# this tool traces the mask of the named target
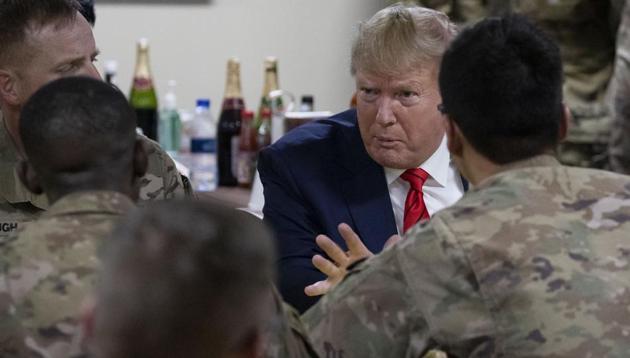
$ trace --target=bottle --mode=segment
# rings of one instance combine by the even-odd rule
[[[170,154],[173,155],[179,150],[181,134],[181,122],[177,107],[177,101],[174,89],[177,81],[171,80],[168,83],[168,90],[164,97],[164,105],[159,115],[158,132],[158,139],[162,148]]]
[[[301,98],[301,102],[299,111],[302,112],[310,112],[314,111],[314,99],[312,95],[303,95]]]
[[[239,136],[241,129],[241,114],[245,107],[243,97],[241,92],[240,69],[240,64],[237,58],[230,58],[227,64],[227,76],[223,104],[218,124],[217,133],[218,151],[217,149],[218,163],[218,186],[235,186],[238,184],[236,158],[239,146]]]
[[[263,108],[261,115],[261,121],[259,126],[257,129],[257,150],[259,151],[271,144],[271,109]]]
[[[257,134],[254,126],[253,119],[254,115],[252,111],[245,110],[242,114],[241,129],[239,139],[239,149],[237,157],[237,179],[240,187],[251,188],[254,176],[257,151]]]
[[[115,78],[117,74],[118,66],[118,62],[114,60],[107,60],[104,65],[105,79],[106,83],[116,86],[117,86],[116,80]]]
[[[210,99],[198,99],[194,116],[190,124],[190,167],[193,186],[196,191],[213,191],[216,187],[216,130],[217,126],[210,113]]]
[[[130,103],[137,115],[137,122],[144,135],[154,140],[157,140],[157,133],[158,111],[157,98],[150,70],[149,61],[149,50],[148,41],[145,37],[138,40],[137,49],[137,60],[133,78],[132,87],[130,93]]]
[[[266,57],[264,64],[264,84],[257,116],[256,127],[260,126],[262,111],[265,109],[280,111],[282,110],[282,99],[279,97],[275,98],[274,109],[272,106],[270,95],[271,92],[279,89],[278,74],[278,63],[276,57]]]

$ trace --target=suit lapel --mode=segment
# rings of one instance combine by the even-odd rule
[[[339,162],[344,170],[339,172],[342,192],[345,198],[347,206],[353,221],[352,226],[368,248],[375,253],[381,251],[385,242],[389,237],[397,232],[393,211],[383,168],[371,159],[364,148],[356,122],[356,114],[354,114],[352,125],[342,127],[337,143],[340,150]]]

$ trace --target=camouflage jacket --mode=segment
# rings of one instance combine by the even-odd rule
[[[274,315],[271,322],[271,325],[267,331],[267,343],[264,356],[266,358],[316,358],[317,356],[309,340],[307,332],[300,319],[299,313],[292,307],[283,301],[277,289],[273,286],[273,309]]]
[[[72,193],[57,201],[37,220],[22,226],[17,236],[0,245],[0,357],[18,357],[37,356],[54,358],[69,357],[81,352],[79,328],[77,324],[80,307],[86,297],[93,289],[99,264],[97,253],[102,239],[109,234],[118,218],[134,206],[130,199],[119,193],[103,191]]]
[[[49,205],[46,195],[35,195],[29,192],[19,179],[15,168],[20,156],[6,128],[4,121],[0,114],[0,242],[10,236],[11,232],[16,231],[20,223],[34,220],[42,211],[47,209]],[[147,150],[149,161],[147,174],[142,178],[140,201],[170,199],[190,195],[190,185],[183,183],[182,178],[178,172],[172,159],[154,142],[142,135]]]
[[[613,120],[609,148],[610,169],[621,173],[630,174],[630,2],[627,3],[623,11],[621,23],[617,37],[617,48],[615,68],[613,78],[611,81],[611,92],[612,106],[611,111]]]
[[[504,171],[485,180],[453,206],[436,213],[428,223],[412,228],[404,240],[350,270],[344,281],[303,316],[315,348],[322,357],[418,357],[428,349],[438,348],[455,357],[627,357],[630,349],[630,177],[603,171],[562,166],[551,156],[541,156],[506,167]]]

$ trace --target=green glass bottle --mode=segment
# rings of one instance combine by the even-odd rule
[[[137,125],[147,137],[157,141],[158,111],[158,103],[149,64],[149,51],[148,40],[142,37],[137,44],[137,60],[131,89],[129,98],[130,104],[135,110],[137,117]]]

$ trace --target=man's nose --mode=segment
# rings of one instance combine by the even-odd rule
[[[95,79],[102,80],[102,78],[98,70],[94,64],[92,63],[90,63],[87,67],[85,73],[86,76],[90,77]]]
[[[378,110],[376,118],[377,123],[383,126],[390,126],[396,122],[396,117],[393,110],[393,101],[388,98],[382,98],[379,102],[378,106]]]

